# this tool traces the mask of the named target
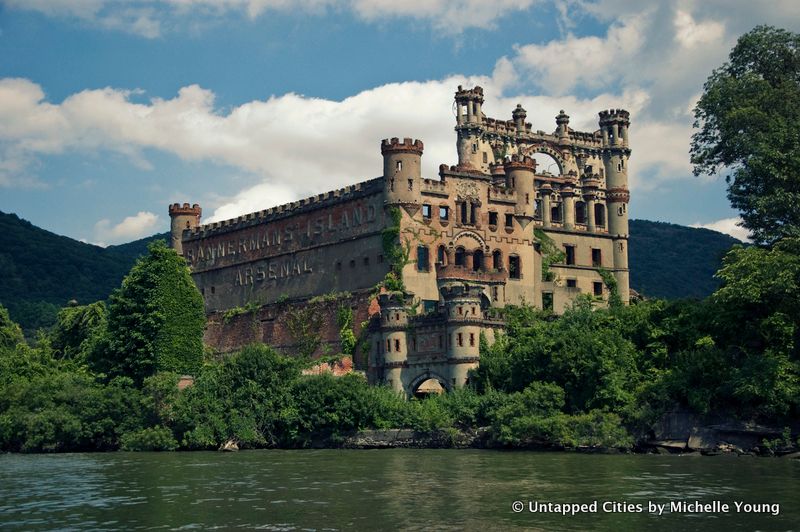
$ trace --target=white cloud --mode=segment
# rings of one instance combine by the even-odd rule
[[[625,106],[635,112],[647,103],[647,95],[639,91],[599,95],[590,99],[522,95],[504,97],[501,93],[508,74],[498,67],[498,79],[453,77],[435,81],[395,83],[367,90],[339,102],[291,94],[248,102],[224,111],[214,107],[214,93],[195,85],[182,88],[172,99],[154,99],[142,104],[130,100],[135,91],[104,89],[81,91],[56,104],[47,101],[41,87],[24,79],[0,79],[0,153],[15,154],[23,171],[26,163],[46,154],[69,152],[92,153],[110,151],[123,154],[144,171],[151,168],[144,151],[152,148],[192,162],[215,162],[245,172],[244,180],[220,179],[219,190],[230,190],[234,185],[246,190],[207,204],[208,213],[216,209],[212,219],[232,217],[379,176],[382,169],[379,141],[383,138],[408,136],[424,140],[423,172],[426,177],[436,177],[439,163],[456,163],[452,105],[453,92],[458,85],[482,84],[486,92],[485,111],[491,116],[510,119],[516,103],[523,103],[535,128],[553,132],[558,109],[568,109],[574,128],[594,131],[597,127],[597,112],[605,108]],[[190,193],[209,197],[202,190]]]
[[[95,241],[100,245],[110,244],[125,242],[150,235],[158,229],[159,217],[156,213],[142,211],[133,216],[129,216],[115,225],[109,219],[101,219],[94,226]]]
[[[750,242],[749,231],[741,226],[742,220],[739,216],[732,218],[727,218],[707,223],[696,223],[691,225],[691,227],[700,228],[704,228],[727,234],[743,242]]]
[[[313,14],[321,15],[331,10],[349,10],[357,17],[368,22],[400,17],[426,21],[438,31],[448,34],[456,34],[468,28],[492,28],[500,18],[511,13],[529,9],[538,0],[497,0],[490,2],[482,0],[231,0],[0,0],[10,8],[32,10],[51,16],[74,18],[106,29],[123,31],[149,38],[159,37],[166,27],[180,26],[192,16],[210,22],[226,14],[240,14],[254,20],[270,12]]]

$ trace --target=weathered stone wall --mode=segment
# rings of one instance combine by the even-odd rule
[[[238,313],[220,311],[209,314],[204,339],[205,343],[224,353],[233,351],[245,345],[255,342],[263,342],[287,354],[296,355],[300,339],[292,335],[292,321],[305,319],[313,321],[309,323],[313,333],[319,336],[320,344],[313,356],[341,353],[341,348],[337,315],[339,308],[344,305],[352,310],[354,331],[357,337],[361,336],[362,324],[373,314],[379,312],[372,291],[362,291],[346,295],[290,300],[266,305],[251,311],[244,310]],[[359,369],[364,369],[366,362],[363,355],[357,354],[352,362]]]
[[[194,280],[204,297],[207,311],[211,312],[256,304],[270,304],[282,299],[295,299],[335,292],[364,290],[380,282],[388,271],[388,264],[384,261],[381,234],[385,221],[382,191],[367,183],[362,184],[362,189],[342,196],[258,216],[241,218],[225,225],[204,226],[183,239],[184,255],[192,268]]]

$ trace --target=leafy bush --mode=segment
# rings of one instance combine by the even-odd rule
[[[177,449],[178,443],[173,436],[171,431],[168,428],[161,426],[145,428],[134,432],[124,434],[121,438],[121,450],[128,451],[172,451]]]

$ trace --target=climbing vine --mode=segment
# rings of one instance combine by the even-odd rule
[[[604,268],[598,268],[598,273],[600,276],[609,293],[609,297],[608,300],[610,309],[615,310],[620,308],[624,305],[620,295],[617,281],[615,276],[611,272]]]
[[[538,242],[540,247],[540,251],[542,258],[542,280],[547,281],[551,281],[555,280],[555,273],[549,268],[552,264],[564,262],[566,256],[565,252],[557,247],[555,241],[551,238],[539,227],[534,230],[534,236]]]

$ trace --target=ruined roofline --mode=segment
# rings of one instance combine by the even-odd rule
[[[201,225],[191,230],[185,240],[189,241],[204,238],[211,235],[224,233],[242,228],[269,222],[308,212],[339,203],[383,192],[383,177],[378,177],[338,189],[263,210],[254,212],[225,220]]]

